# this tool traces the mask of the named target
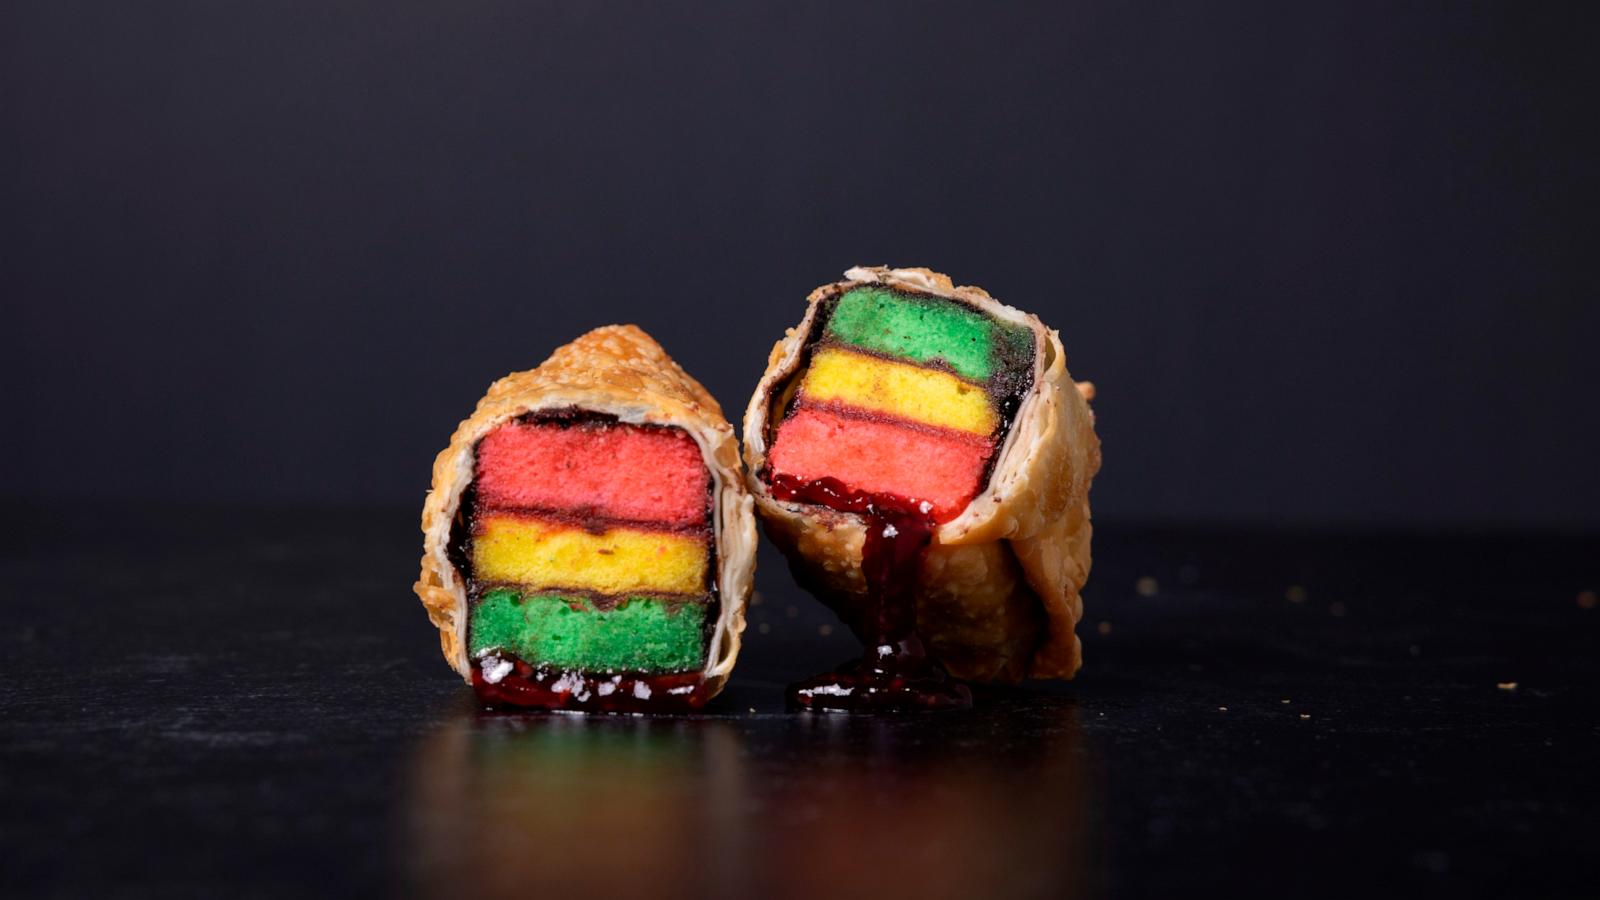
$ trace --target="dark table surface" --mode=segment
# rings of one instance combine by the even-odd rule
[[[8,896],[525,896],[933,897],[1255,895],[1591,896],[1600,803],[1599,541],[1575,537],[1417,536],[1100,527],[1083,625],[1087,664],[1076,682],[982,691],[972,712],[873,717],[786,714],[782,686],[855,653],[851,639],[766,556],[747,642],[732,684],[702,715],[682,719],[485,714],[438,656],[435,634],[409,590],[421,544],[412,512],[8,506],[0,568],[0,886]]]

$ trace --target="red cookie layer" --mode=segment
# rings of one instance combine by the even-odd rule
[[[827,411],[802,407],[781,424],[769,456],[773,469],[805,481],[829,476],[860,492],[892,494],[933,504],[933,519],[942,523],[958,515],[978,492],[985,466],[994,448],[988,440],[936,433],[897,423],[838,415]]]
[[[696,526],[705,521],[710,480],[697,444],[683,431],[615,424],[510,424],[503,425],[482,439],[477,450],[477,486],[479,503],[487,507],[535,508],[611,518]]]

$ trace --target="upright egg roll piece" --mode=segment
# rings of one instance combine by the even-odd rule
[[[784,553],[802,583],[843,617],[869,648],[862,662],[791,688],[790,702],[804,708],[950,707],[971,702],[963,687],[946,683],[941,670],[968,681],[1014,683],[1026,678],[1071,678],[1081,663],[1074,627],[1081,616],[1080,592],[1090,569],[1089,487],[1101,461],[1087,385],[1071,381],[1059,335],[1038,319],[927,269],[851,268],[842,281],[812,291],[804,318],[774,348],[744,417],[746,479],[768,534]]]
[[[436,459],[422,518],[425,551],[415,589],[440,633],[443,656],[488,705],[629,712],[697,709],[722,689],[736,661],[753,577],[756,540],[752,502],[743,484],[734,432],[715,400],[639,328],[626,324],[597,329],[560,348],[540,366],[496,381]]]

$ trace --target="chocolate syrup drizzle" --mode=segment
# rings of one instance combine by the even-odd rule
[[[770,473],[771,492],[776,499],[817,505],[861,516],[866,527],[861,569],[867,588],[867,601],[859,610],[855,630],[867,645],[861,658],[788,687],[787,697],[790,707],[807,710],[871,711],[970,708],[971,690],[954,680],[929,655],[917,631],[917,610],[921,565],[936,526],[929,504],[893,495],[860,492],[831,477],[806,481],[781,473]]]

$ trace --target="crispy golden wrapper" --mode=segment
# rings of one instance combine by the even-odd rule
[[[1015,683],[1025,678],[1071,678],[1081,665],[1080,642],[1073,631],[1082,614],[1081,591],[1090,571],[1091,522],[1088,493],[1102,458],[1091,409],[1092,385],[1071,381],[1059,335],[1034,316],[997,302],[979,287],[955,287],[947,276],[927,269],[855,268],[845,272],[845,280],[812,291],[804,318],[775,345],[745,414],[743,435],[747,483],[769,536],[785,554],[802,583],[843,616],[866,600],[866,583],[860,568],[865,526],[859,516],[812,505],[778,501],[762,478],[768,451],[823,303],[862,283],[874,283],[954,299],[1000,320],[1028,327],[1036,337],[1033,383],[1023,397],[983,489],[958,516],[936,529],[923,562],[917,613],[918,629],[934,658],[956,677],[981,682]]]
[[[710,640],[704,676],[709,698],[722,689],[735,663],[745,625],[745,604],[752,588],[757,542],[751,499],[744,489],[734,431],[716,401],[642,330],[629,324],[598,328],[559,348],[536,369],[511,374],[495,382],[434,461],[432,486],[420,522],[425,538],[420,577],[414,588],[439,632],[444,659],[470,683],[470,672],[466,649],[467,602],[465,581],[449,558],[448,545],[462,494],[472,479],[476,442],[504,422],[533,411],[575,408],[609,414],[626,423],[677,426],[697,442],[712,479],[719,618]]]

